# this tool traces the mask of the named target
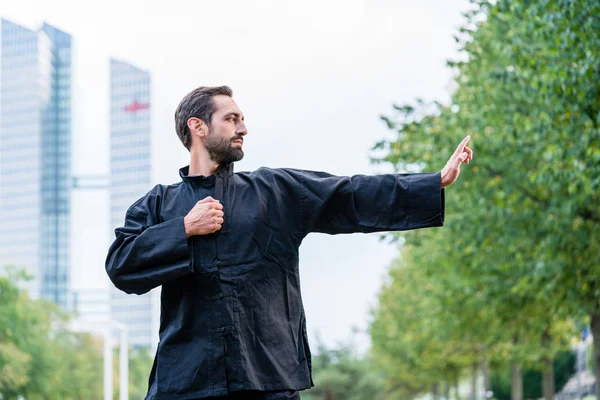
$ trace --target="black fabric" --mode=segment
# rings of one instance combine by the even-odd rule
[[[147,399],[189,399],[224,396],[233,391],[248,390],[269,391],[300,390],[312,387],[310,348],[308,344],[305,315],[301,299],[298,264],[298,249],[304,237],[312,231],[331,234],[404,230],[443,225],[444,202],[439,173],[425,174],[340,177],[313,171],[262,168],[253,172],[233,173],[233,165],[226,165],[209,177],[189,177],[187,167],[180,169],[181,182],[171,185],[158,185],[131,206],[126,214],[124,227],[115,229],[116,238],[110,247],[106,261],[107,273],[116,287],[128,293],[142,294],[162,284],[160,339],[150,378]],[[209,195],[221,201],[225,213],[223,228],[214,234],[185,238],[184,217],[198,201]]]
[[[243,391],[241,392],[232,392],[227,396],[215,397],[211,397],[207,400],[302,400],[298,391],[280,391],[274,392],[252,391]]]

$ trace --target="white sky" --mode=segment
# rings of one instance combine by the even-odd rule
[[[460,13],[469,8],[468,0],[260,0],[256,1],[140,0],[103,1],[49,0],[0,0],[0,16],[33,29],[45,21],[71,34],[74,39],[74,147],[73,174],[108,174],[109,126],[109,57],[122,59],[152,72],[152,98],[154,183],[178,182],[177,168],[188,163],[188,154],[175,135],[172,119],[175,107],[183,96],[198,85],[231,85],[236,101],[245,114],[249,133],[245,141],[245,159],[237,164],[236,170],[252,170],[262,166],[313,169],[344,175],[382,172],[368,162],[368,151],[375,142],[390,135],[378,115],[390,112],[392,103],[401,103],[418,97],[446,101],[452,77],[444,62],[457,56],[453,35],[462,21]],[[388,265],[396,253],[395,247],[379,241],[378,235],[308,236],[301,249],[301,280],[309,331],[313,344],[316,332],[328,345],[349,339],[352,326],[366,329],[369,312]],[[104,278],[103,258],[108,246],[108,197],[101,193],[87,192],[74,195],[74,260],[94,260],[94,272],[75,276],[76,282],[97,282]],[[359,335],[357,344],[362,348],[367,340]],[[453,149],[439,149],[450,155]]]

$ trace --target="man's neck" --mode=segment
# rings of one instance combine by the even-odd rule
[[[189,169],[188,176],[198,176],[200,175],[207,176],[215,174],[219,166],[219,164],[212,160],[209,155],[206,149],[198,149],[200,150],[193,149],[191,152],[190,166]]]

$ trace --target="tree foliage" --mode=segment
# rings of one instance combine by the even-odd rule
[[[69,316],[53,304],[44,301],[30,299],[26,293],[18,289],[18,282],[28,278],[21,273],[9,269],[9,274],[0,277],[0,398],[7,400],[25,398],[29,400],[44,399],[72,399],[99,400],[103,398],[103,340],[88,333],[76,333],[68,329]],[[152,363],[152,358],[146,349],[130,350],[129,365],[129,397],[133,399],[142,399],[146,393],[148,376]],[[114,381],[118,383],[118,368],[114,368]]]
[[[448,363],[463,369],[478,357],[498,366],[516,362],[538,367],[567,345],[576,320],[598,313],[600,262],[600,215],[597,205],[600,199],[600,56],[593,49],[600,48],[600,3],[594,0],[507,0],[498,2],[478,1],[466,16],[466,21],[456,38],[462,52],[461,60],[448,62],[456,73],[456,89],[448,105],[418,101],[411,105],[395,106],[395,113],[381,118],[398,134],[394,140],[378,142],[376,161],[390,163],[399,171],[414,168],[431,171],[442,167],[456,145],[466,134],[471,134],[475,158],[471,164],[463,168],[460,180],[446,191],[447,220],[444,230],[406,234],[402,259],[390,270],[390,282],[382,290],[371,328],[375,350],[382,365],[393,371],[396,382],[426,390],[433,379],[446,380]]]
[[[383,383],[383,378],[380,370],[376,369],[369,355],[358,355],[351,345],[341,344],[333,348],[327,348],[320,342],[316,345],[317,349],[312,361],[315,387],[302,393],[302,398],[308,400],[384,400]]]

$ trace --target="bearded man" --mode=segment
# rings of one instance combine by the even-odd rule
[[[294,169],[261,168],[252,172],[233,172],[233,163],[242,159],[244,138],[248,134],[243,114],[232,98],[232,91],[226,86],[197,88],[183,98],[175,113],[176,132],[190,154],[190,165],[180,169],[181,182],[169,185],[157,185],[128,209],[123,227],[117,229],[106,260],[107,273],[116,287],[128,293],[142,294],[162,285],[160,339],[150,378],[147,399],[246,399],[251,400],[300,399],[299,391],[312,387],[311,358],[299,282],[298,251],[303,238],[311,232],[334,234],[361,232],[399,231],[444,225],[444,188],[456,181],[462,163],[468,163],[474,154],[467,144],[469,136],[462,141],[442,171],[437,173],[334,176],[327,173]]]

